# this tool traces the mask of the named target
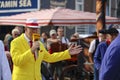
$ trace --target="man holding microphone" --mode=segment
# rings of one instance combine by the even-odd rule
[[[30,18],[28,20],[27,18],[25,29],[25,33],[21,34],[18,38],[14,39],[11,43],[11,48],[10,50],[13,62],[13,69],[12,80],[42,80],[40,71],[41,69],[41,67],[40,66],[42,61],[50,62],[50,63],[59,61],[71,58],[71,55],[79,54],[82,50],[83,49],[79,46],[72,47],[72,45],[69,49],[62,52],[59,52],[59,55],[58,52],[51,54],[48,53],[44,47],[44,45],[39,41],[30,41],[33,40],[32,34],[40,32],[39,31],[39,26],[37,20],[38,19],[34,19]],[[36,54],[37,51],[37,57],[33,55]],[[38,49],[39,47],[39,51]]]

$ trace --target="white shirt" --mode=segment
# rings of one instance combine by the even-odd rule
[[[96,41],[94,39],[92,42],[91,40],[90,46],[88,51],[90,52],[88,53],[93,53],[95,49],[95,45]]]
[[[0,41],[0,80],[11,80],[11,73],[9,65],[6,54],[5,53],[4,46],[2,41]]]
[[[63,37],[59,40],[63,43],[65,43],[69,45],[69,42],[68,38],[64,37]],[[60,38],[58,37],[57,37],[58,39]]]
[[[30,41],[28,37],[27,38],[26,34],[24,34],[25,39],[27,40],[28,44],[30,44],[29,41]]]

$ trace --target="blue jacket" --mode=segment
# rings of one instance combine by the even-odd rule
[[[120,80],[120,35],[113,41],[112,42],[107,49],[103,59],[102,64],[100,69],[100,73],[99,80]]]
[[[94,57],[94,64],[96,69],[99,70],[101,65],[101,63],[105,53],[108,46],[108,44],[106,42],[103,42],[99,43],[99,45],[97,47]]]

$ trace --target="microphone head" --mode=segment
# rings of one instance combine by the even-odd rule
[[[40,39],[40,34],[36,33],[33,33],[32,36],[33,41],[39,41]]]

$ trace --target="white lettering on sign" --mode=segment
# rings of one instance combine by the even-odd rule
[[[0,8],[9,8],[22,7],[32,7],[32,3],[31,0],[21,0],[17,1],[19,0],[15,0],[13,1],[0,1]]]
[[[19,7],[31,7],[32,6],[31,1],[32,0],[20,0],[19,3]]]
[[[8,8],[13,7],[11,8],[17,7],[17,1],[0,1],[0,8]]]

